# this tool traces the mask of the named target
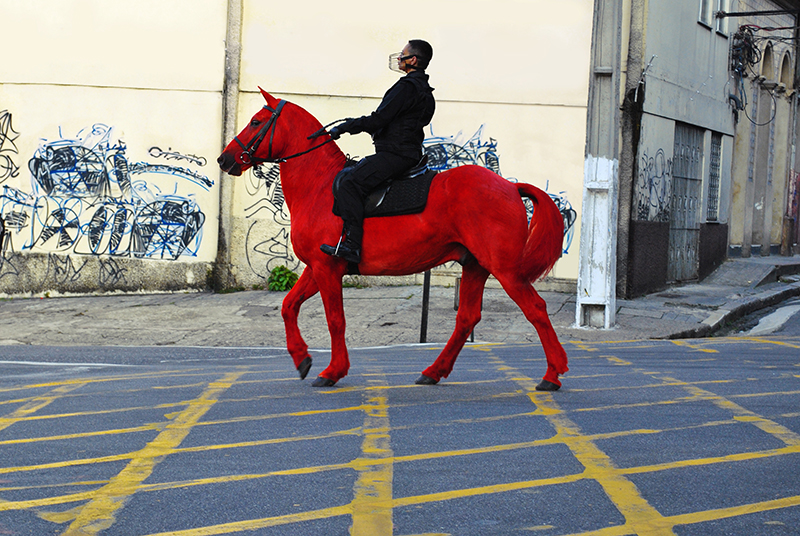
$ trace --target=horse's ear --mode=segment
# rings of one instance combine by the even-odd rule
[[[270,107],[275,108],[277,105],[279,101],[259,86],[259,89],[262,95],[265,99],[267,103]]]

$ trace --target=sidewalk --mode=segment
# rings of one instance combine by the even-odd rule
[[[284,348],[285,338],[280,308],[285,292],[247,291],[227,294],[189,293],[96,296],[38,299],[14,299],[0,301],[0,344],[71,345],[145,345],[267,347]],[[609,330],[575,327],[575,294],[543,292],[554,327],[562,341],[614,341],[656,338],[687,338],[709,336],[748,313],[800,294],[800,279],[790,275],[800,273],[800,257],[769,257],[729,260],[702,283],[681,286],[633,300],[617,300],[616,328]],[[419,343],[423,286],[380,286],[344,289],[348,346],[355,347]],[[477,342],[538,342],[535,331],[502,289],[487,288],[484,295],[483,317],[473,333]],[[427,342],[444,344],[455,327],[454,288],[431,287]],[[321,301],[318,295],[303,304],[299,325],[310,348],[331,347]]]

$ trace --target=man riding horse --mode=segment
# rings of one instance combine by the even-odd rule
[[[343,232],[338,244],[333,246],[324,244],[319,247],[324,253],[342,258],[352,263],[360,264],[365,198],[376,187],[401,175],[420,161],[423,155],[424,127],[430,123],[435,109],[435,101],[425,71],[433,55],[432,46],[424,40],[410,40],[400,53],[390,55],[390,69],[407,74],[387,91],[377,109],[369,115],[347,120],[332,128],[328,132],[335,141],[342,133],[357,134],[363,132],[371,134],[376,153],[365,158],[353,167],[346,167],[337,179],[336,204],[343,221]]]

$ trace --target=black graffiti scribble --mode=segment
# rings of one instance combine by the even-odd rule
[[[80,279],[81,275],[81,271],[89,260],[84,260],[83,264],[76,268],[71,257],[67,256],[62,257],[54,254],[48,254],[48,264],[47,275],[52,271],[53,277],[56,284],[62,285],[68,282],[74,282]]]
[[[255,274],[266,278],[275,267],[282,265],[294,270],[300,268],[300,261],[294,256],[290,246],[290,238],[286,227],[281,227],[276,235],[263,239],[264,234],[262,229],[263,221],[255,219],[250,226],[247,233],[246,240],[248,247],[246,251],[248,264]]]
[[[300,262],[292,253],[288,231],[290,220],[281,185],[278,165],[261,165],[251,169],[245,181],[247,193],[257,200],[245,209],[245,216],[253,221],[249,227],[245,240],[245,248],[248,264],[253,273],[266,279],[272,269],[279,265],[283,265],[293,269],[300,268]],[[280,226],[276,235],[273,222]]]
[[[7,276],[17,277],[20,273],[15,263],[19,255],[12,253],[5,253],[5,250],[0,257],[0,279]]]
[[[176,200],[162,200],[151,203],[138,212],[134,233],[132,250],[136,257],[156,257],[177,259],[199,232],[204,222],[205,216],[194,204],[182,199]]]
[[[643,151],[640,161],[637,181],[635,189],[637,212],[637,216],[640,221],[669,221],[670,213],[670,208],[669,204],[672,179],[673,160],[666,157],[663,149],[658,149],[654,156],[649,156],[647,151]]]
[[[39,243],[45,243],[55,236],[56,239],[55,248],[61,252],[71,247],[77,239],[80,232],[80,223],[77,213],[69,207],[59,207],[50,212],[45,222],[38,239]]]
[[[19,133],[14,130],[12,126],[12,116],[6,109],[0,112],[0,183],[9,178],[17,177],[19,173],[19,168],[13,160],[12,155],[18,155],[18,150],[14,141],[19,137]]]
[[[191,155],[193,154],[185,155],[172,150],[170,146],[167,151],[164,151],[155,145],[149,149],[148,153],[151,157],[156,158],[164,157],[167,160],[184,160],[201,167],[207,165],[207,159],[201,156]]]
[[[160,164],[151,164],[143,162],[139,162],[129,166],[129,171],[131,175],[147,173],[157,173],[178,176],[189,180],[206,188],[210,188],[214,184],[212,180],[205,176],[188,169]]]
[[[122,204],[101,204],[96,210],[90,222],[86,233],[91,253],[96,255],[105,254],[117,255],[125,251],[120,248],[126,235],[130,235],[130,231],[135,224],[133,220],[134,212]]]
[[[4,221],[0,220],[3,224],[2,229],[2,234],[0,234],[0,279],[6,276],[19,276],[19,271],[14,263],[15,259],[17,256],[13,251],[11,236],[10,232],[7,229]]]
[[[121,189],[130,190],[130,185],[125,183],[128,175],[118,168],[123,160],[115,157],[117,151],[124,151],[124,146],[112,148],[113,154],[105,154],[79,145],[68,145],[64,146],[51,146],[40,152],[29,161],[29,168],[34,178],[48,196],[65,196],[89,198],[105,198],[114,196],[112,181],[119,183]]]
[[[105,259],[100,261],[99,278],[98,276],[99,283],[101,287],[115,286],[120,283],[126,283],[125,273],[127,270],[120,267],[118,261],[114,259]]]

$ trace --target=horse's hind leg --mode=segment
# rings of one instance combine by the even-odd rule
[[[561,385],[558,376],[568,371],[567,356],[553,328],[546,310],[546,303],[536,291],[531,284],[515,274],[510,276],[494,273],[495,277],[499,280],[504,289],[512,299],[521,308],[524,315],[534,326],[538,334],[545,353],[547,364],[547,371],[542,380],[537,386],[537,390],[543,390],[554,391],[559,389]]]
[[[308,347],[301,335],[298,324],[298,317],[300,308],[303,303],[318,292],[318,288],[313,276],[313,272],[310,266],[306,266],[299,279],[285,297],[282,304],[281,314],[284,321],[287,347],[302,380],[306,377],[311,367],[312,361],[308,351]]]
[[[443,377],[447,377],[452,370],[457,357],[470,334],[481,318],[481,305],[484,286],[489,274],[485,269],[476,263],[465,265],[462,271],[462,277],[459,295],[459,306],[456,321],[455,329],[447,344],[433,364],[424,371],[416,383],[424,385],[434,385]]]

